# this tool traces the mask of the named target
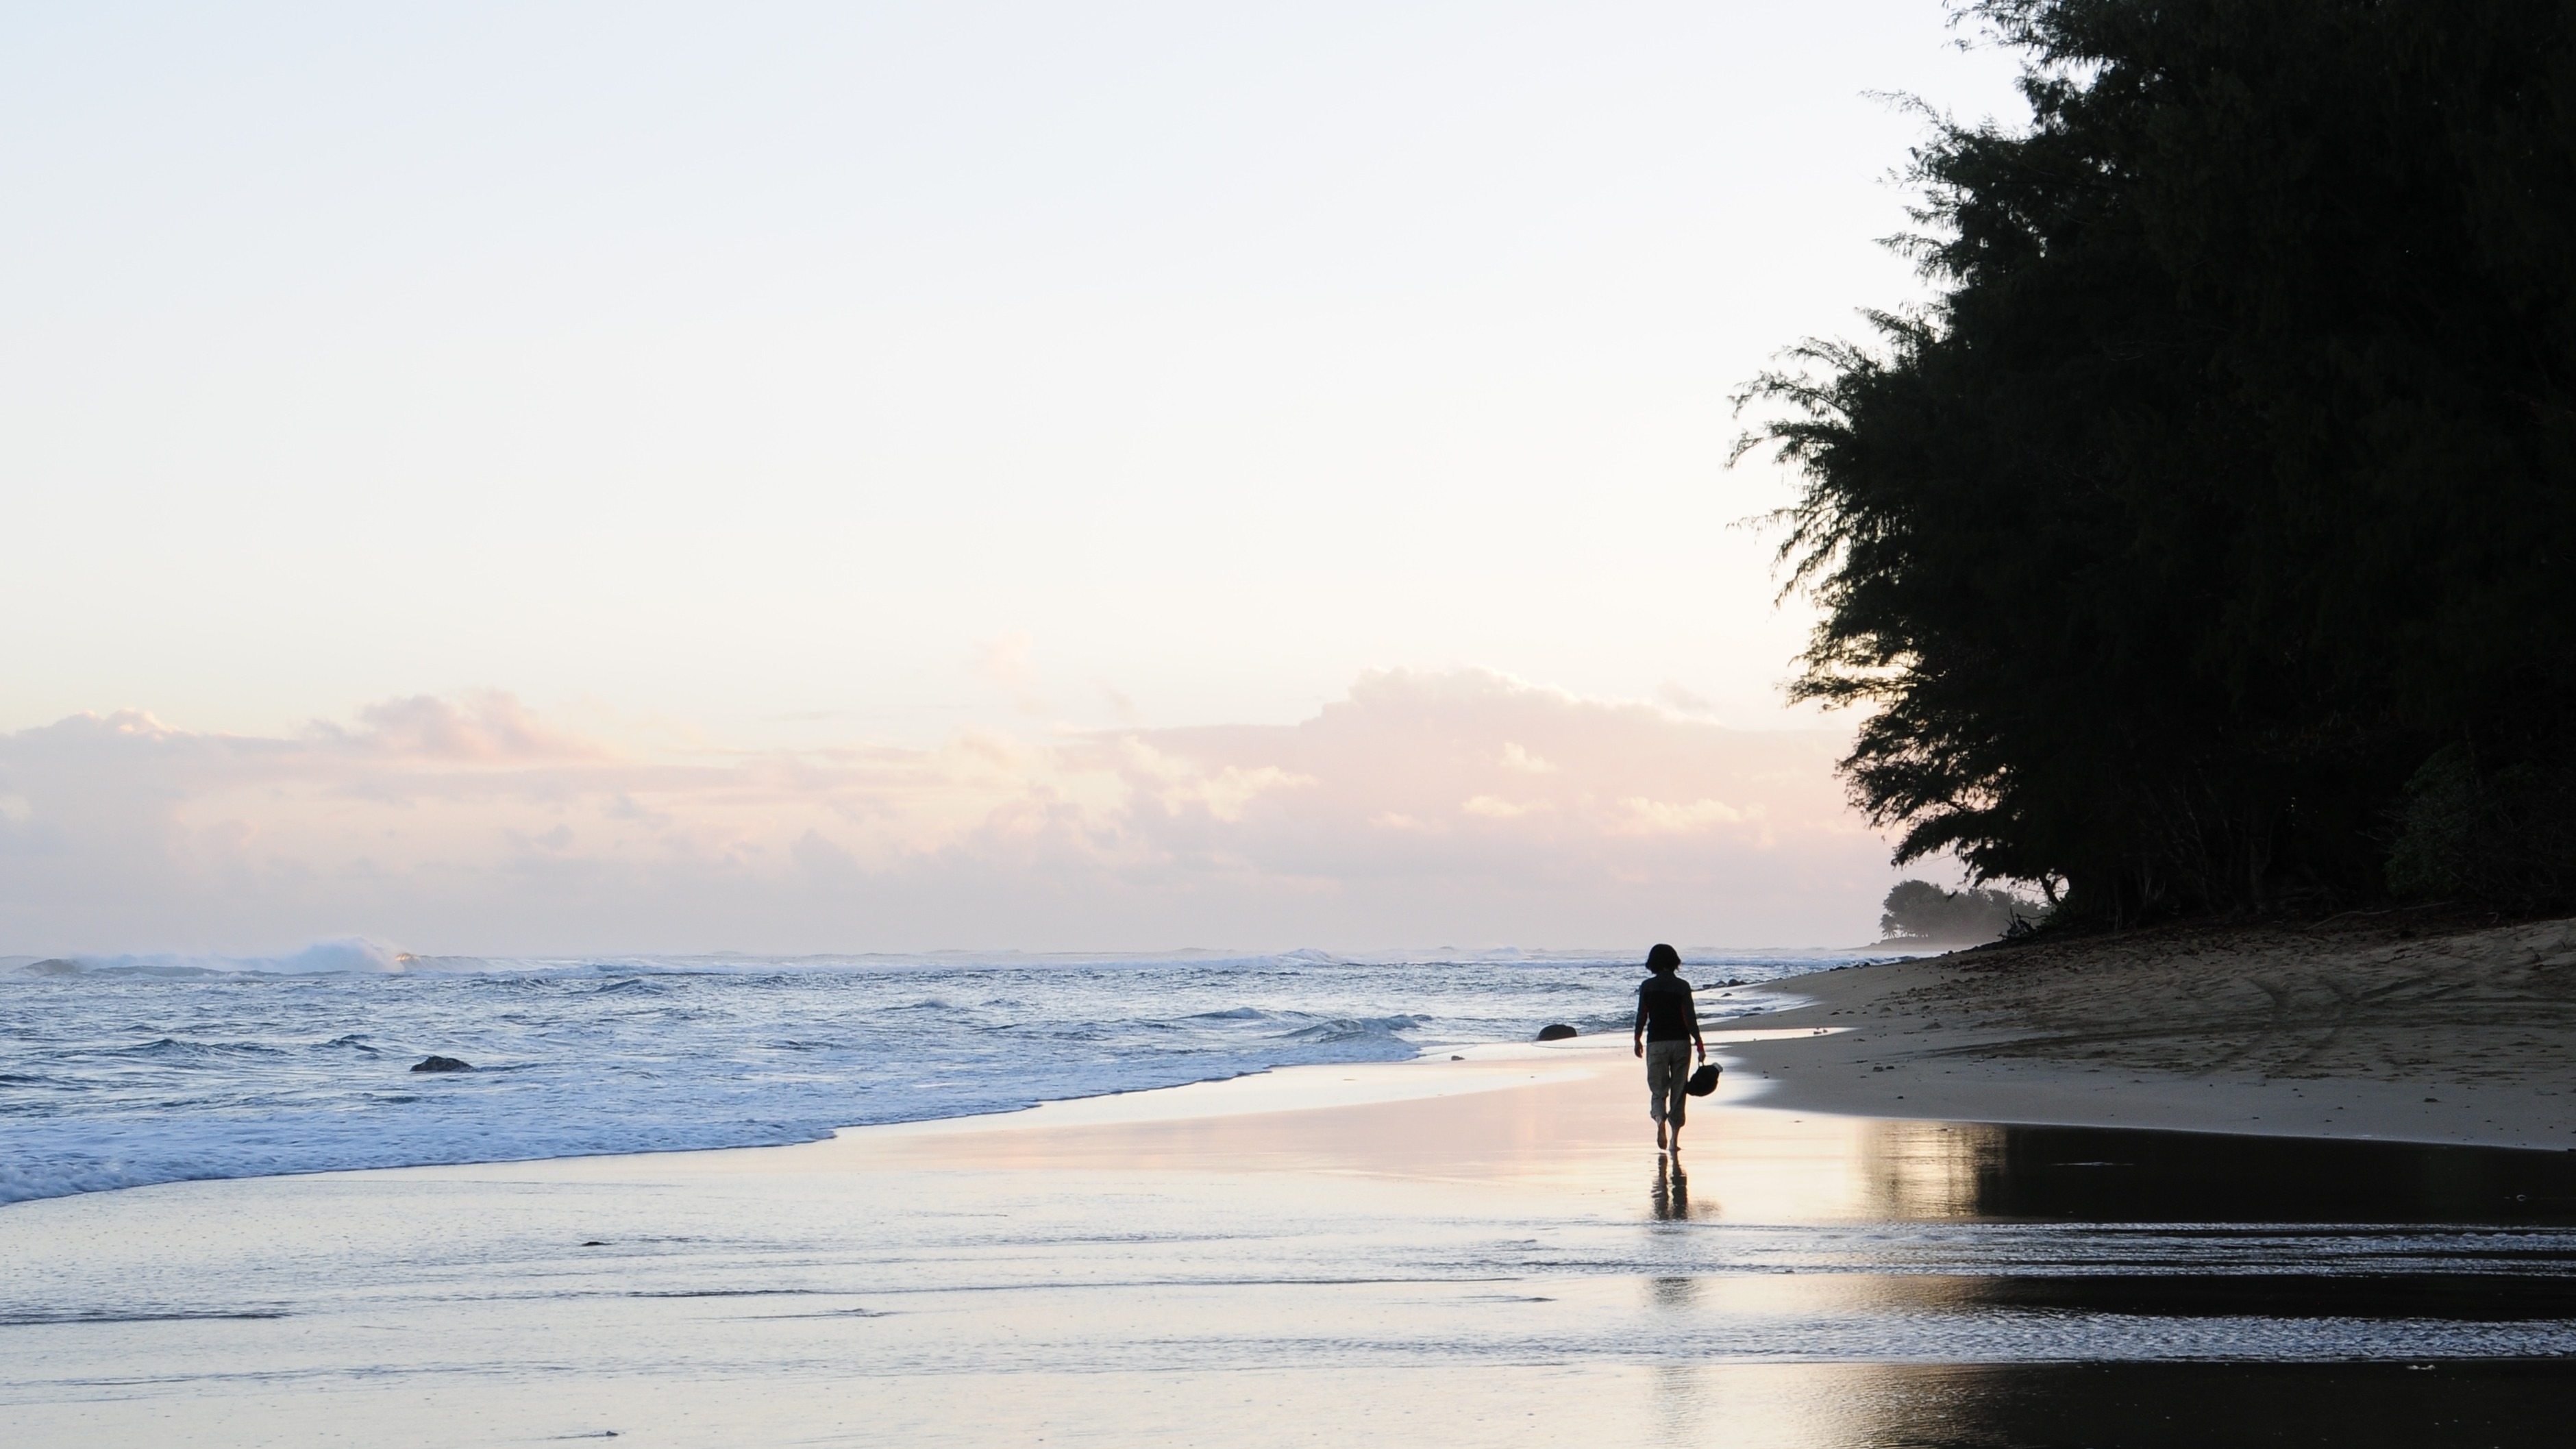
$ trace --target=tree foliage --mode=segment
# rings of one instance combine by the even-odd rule
[[[1885,898],[1879,926],[1882,938],[1891,942],[1966,945],[1995,941],[2013,931],[2018,921],[2026,930],[2047,917],[2047,908],[2001,889],[1973,887],[1951,892],[1925,880],[1907,879],[1893,886]]]
[[[1783,562],[1824,608],[1794,693],[1871,709],[1845,770],[1860,805],[1901,832],[1900,860],[1953,850],[1981,875],[2065,884],[2067,916],[2124,920],[2382,892],[2395,843],[2401,881],[2475,894],[2485,878],[2472,850],[2408,877],[2404,861],[2441,850],[2404,837],[2409,779],[2428,768],[2481,799],[2507,774],[2564,783],[2576,747],[2576,5],[2508,0],[1983,0],[1967,13],[2026,56],[2027,128],[1939,124],[1913,157],[1924,234],[1908,241],[1938,297],[1920,313],[1874,315],[1870,344],[1810,342],[1747,394],[1775,411],[1756,437],[1802,470],[1803,494],[1784,515]]]

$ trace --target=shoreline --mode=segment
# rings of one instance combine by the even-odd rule
[[[2391,929],[2318,934],[2282,928],[2183,928],[1972,950],[1815,972],[1732,989],[1754,999],[1789,996],[1802,1004],[1736,1017],[1708,1030],[1712,1056],[1728,1068],[1718,1101],[1730,1108],[1925,1122],[2152,1130],[2562,1151],[2576,1150],[2576,919],[2415,938]],[[1353,1109],[1400,1115],[1405,1104],[1614,1074],[1629,1058],[1625,1037],[1593,1034],[1568,1041],[1433,1046],[1402,1062],[1292,1065],[1184,1084],[1048,1100],[1015,1110],[838,1127],[810,1141],[187,1179],[15,1200],[0,1208],[179,1185],[355,1174],[467,1173],[651,1160],[839,1160],[867,1143],[1069,1132]],[[1623,1151],[1637,1131],[1626,1115],[1581,1112]]]
[[[2190,927],[1850,966],[1731,989],[1805,1002],[1708,1028],[1710,1055],[1728,1070],[1712,1106],[1770,1113],[1970,1125],[2100,1128],[2576,1152],[2576,919],[2421,937],[2370,927],[2323,936],[2284,928]],[[1626,1037],[1594,1034],[1563,1041],[1440,1046],[1398,1063],[1289,1066],[1183,1085],[1049,1101],[1016,1111],[839,1128],[823,1141],[680,1154],[813,1154],[817,1165],[906,1140],[1015,1142],[1012,1161],[1069,1160],[1108,1135],[1190,1137],[1197,1161],[1345,1155],[1313,1148],[1232,1151],[1212,1124],[1259,1116],[1271,1138],[1290,1114],[1385,1116],[1371,1128],[1404,1139],[1416,1130],[1392,1121],[1452,1097],[1541,1086],[1590,1087],[1551,1095],[1560,1149],[1577,1150],[1573,1121],[1602,1134],[1602,1150],[1628,1153],[1644,1129],[1622,1069],[1632,1064]],[[613,1162],[647,1153],[531,1162]]]
[[[1625,1039],[1597,1035],[1547,1043],[1492,1043],[1451,1048],[1394,1063],[1302,1064],[1178,1086],[1050,1101],[1023,1110],[846,1127],[821,1140],[790,1144],[356,1170],[352,1175],[486,1179],[496,1172],[553,1180],[616,1180],[640,1170],[671,1177],[832,1174],[886,1167],[1213,1171],[1482,1180],[1542,1188],[1654,1152],[1641,1071]],[[1760,1086],[1731,1073],[1703,1110],[1712,1114],[1752,1110],[1790,1122],[1800,1112],[1761,1100]],[[1711,1053],[1806,1033],[1804,1029],[1749,1026],[1710,1032]],[[1814,1112],[1859,1127],[1867,1114]]]
[[[962,972],[786,969],[699,972],[684,962],[586,958],[555,971],[403,978],[361,972],[245,973],[219,980],[0,973],[0,1001],[21,1027],[0,1065],[20,1114],[10,1153],[0,1155],[0,1203],[163,1182],[380,1167],[790,1144],[856,1125],[1019,1110],[1047,1100],[1148,1090],[1302,1063],[1405,1059],[1461,1044],[1525,1040],[1560,1011],[1587,1030],[1614,1027],[1629,968],[1598,953],[1528,965],[1500,952],[1473,971],[1428,962],[1405,968],[1299,952],[1204,965],[1008,966]],[[1851,958],[1803,956],[1795,960],[1724,960],[1714,970],[1760,978],[1818,970]],[[413,1075],[405,1069],[433,1054],[474,1063],[471,1073]]]
[[[1728,1049],[1729,1063],[1765,1088],[1747,1105],[1903,1119],[2204,1132],[2576,1151],[2576,921],[2558,920],[2423,937],[2399,928],[2176,927],[2114,936],[1994,947],[1788,978],[1764,986],[1805,1003],[1763,1017],[1795,1037]]]
[[[1754,1017],[1711,1040],[1735,1065],[1715,1098],[1695,1099],[1682,1153],[1655,1151],[1642,1073],[1622,1035],[1471,1047],[1388,1064],[1314,1065],[995,1114],[853,1128],[807,1144],[181,1182],[13,1204],[0,1272],[0,1414],[31,1449],[128,1442],[419,1449],[454,1443],[825,1444],[1555,1444],[1669,1445],[1723,1423],[1728,1442],[1779,1449],[1913,1441],[1932,1392],[1961,1417],[2027,1426],[1977,1443],[2060,1442],[2060,1425],[2128,1415],[2101,1398],[2112,1373],[2170,1404],[2245,1389],[2303,1431],[2352,1396],[2447,1426],[2509,1403],[2507,1431],[2440,1443],[2553,1443],[2575,1398],[2561,1373],[2498,1379],[2497,1359],[2564,1366],[2576,1295],[2548,1272],[2498,1301],[2490,1224],[2511,1225],[2521,1253],[2576,1263],[2576,1167],[2556,1154],[2429,1155],[2401,1147],[2253,1148],[2217,1139],[2078,1145],[2057,1134],[1803,1109],[1746,1061],[1847,1040]],[[2199,1445],[2238,1425],[2233,1408],[2149,1442]],[[2222,1248],[2235,1273],[2207,1274],[2211,1223],[2246,1224]],[[2411,1266],[2397,1290],[2380,1282],[2393,1252]]]

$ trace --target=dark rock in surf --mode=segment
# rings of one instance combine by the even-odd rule
[[[437,1055],[431,1055],[408,1069],[414,1073],[431,1072],[460,1072],[473,1070],[471,1064],[459,1059]]]
[[[1577,1030],[1569,1025],[1559,1023],[1546,1026],[1539,1031],[1536,1039],[1543,1042],[1575,1038],[1578,1034]]]

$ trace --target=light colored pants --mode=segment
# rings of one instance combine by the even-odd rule
[[[1660,1124],[1670,1122],[1675,1128],[1685,1124],[1688,1080],[1691,1074],[1692,1043],[1687,1040],[1650,1041],[1645,1044],[1645,1059],[1650,1099],[1650,1118]]]

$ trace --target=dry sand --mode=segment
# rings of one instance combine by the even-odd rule
[[[2383,918],[2294,927],[2180,927],[2061,942],[1990,946],[1934,958],[1825,972],[1776,984],[1808,1004],[1763,1019],[1792,1036],[1728,1051],[1766,1105],[1887,1117],[2128,1127],[2576,1149],[2576,920],[2431,934]]]

